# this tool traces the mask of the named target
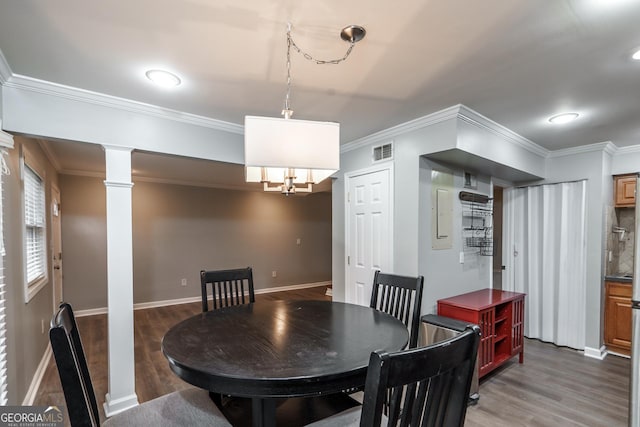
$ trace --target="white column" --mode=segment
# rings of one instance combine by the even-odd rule
[[[104,405],[105,414],[109,417],[138,404],[135,386],[133,303],[133,263],[132,240],[132,215],[131,148],[105,146],[106,178],[104,182],[106,187],[108,303],[108,391]]]

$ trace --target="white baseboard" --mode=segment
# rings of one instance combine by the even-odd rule
[[[595,348],[585,347],[584,352],[584,356],[600,360],[604,360],[604,359],[607,355],[607,351],[605,346],[603,346],[599,349]]]
[[[99,308],[89,309],[74,311],[74,316],[77,317],[82,317],[96,315],[105,314],[109,313],[107,307],[103,307]]]
[[[52,355],[52,349],[50,344],[48,344],[46,349],[40,362],[35,372],[28,390],[22,403],[23,406],[31,406],[34,402],[47,367],[49,363],[50,359]]]
[[[201,301],[201,296],[194,297],[191,297],[168,300],[154,301],[134,304],[134,310],[144,309],[199,302]],[[289,291],[316,287],[327,286],[331,285],[331,281],[325,281],[323,282],[316,282],[301,284],[288,285],[261,289],[257,289],[253,292],[256,294],[264,294],[278,292]],[[75,317],[81,317],[108,313],[108,307],[102,307],[100,308],[81,310],[74,312]]]
[[[606,352],[608,354],[613,355],[615,356],[624,358],[629,359],[631,358],[630,355],[628,355],[620,353],[607,349]]]

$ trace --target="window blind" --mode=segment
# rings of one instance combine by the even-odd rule
[[[4,274],[4,261],[5,253],[3,227],[3,179],[4,173],[0,170],[0,406],[5,406],[8,402],[7,382],[6,337],[5,296],[6,288]],[[0,161],[3,154],[0,149]]]
[[[26,252],[26,268],[27,282],[30,284],[40,278],[45,277],[45,258],[46,254],[45,229],[45,198],[44,181],[25,163],[24,186],[25,218],[26,234],[25,238]]]

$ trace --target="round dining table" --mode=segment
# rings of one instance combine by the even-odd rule
[[[325,395],[364,386],[370,353],[377,350],[392,351],[402,350],[407,344],[409,336],[406,326],[394,317],[369,307],[339,302],[306,301],[268,301],[228,307],[195,315],[170,328],[162,339],[162,350],[173,372],[190,384],[219,394],[252,398],[252,426],[275,426],[275,399],[293,397]]]

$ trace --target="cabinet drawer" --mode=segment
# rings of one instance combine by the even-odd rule
[[[632,298],[632,283],[612,282],[606,282],[607,288],[607,295],[620,297],[627,298]]]

